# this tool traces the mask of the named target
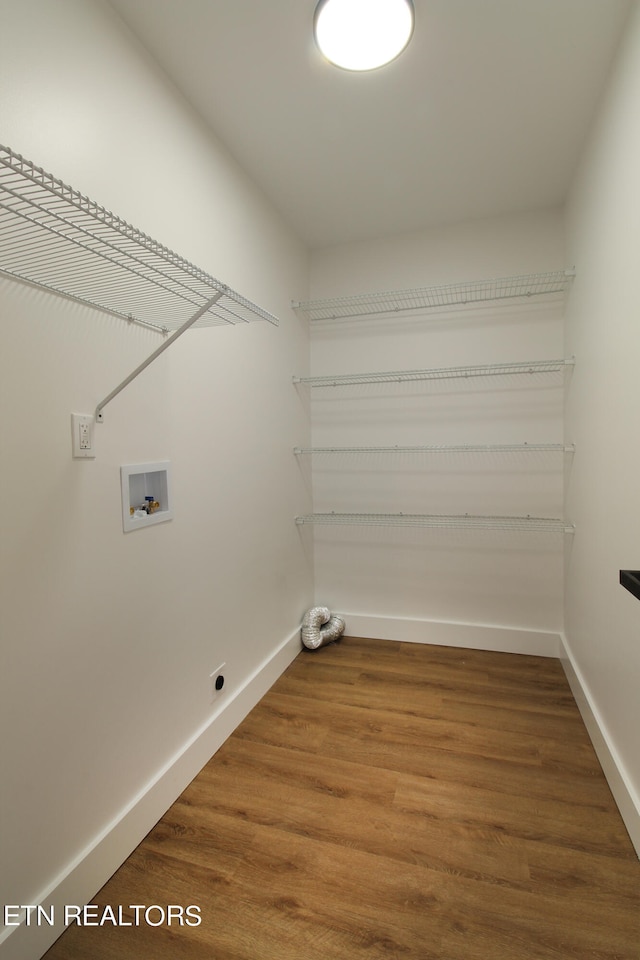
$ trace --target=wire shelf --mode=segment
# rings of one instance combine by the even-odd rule
[[[524,298],[546,294],[560,293],[565,291],[574,275],[574,271],[566,270],[486,280],[411,289],[301,302],[292,300],[292,307],[297,313],[311,321],[336,320],[443,307],[509,299]]]
[[[222,295],[198,321],[198,326],[234,324],[263,319],[277,326],[277,318],[72,188],[6,147],[0,145],[0,272],[110,313],[166,332],[177,329],[218,292]]]
[[[377,372],[373,373],[331,375],[314,377],[294,377],[293,382],[318,387],[328,387],[372,383],[469,378],[488,376],[500,376],[560,372],[565,366],[574,364],[573,358],[567,359],[544,360],[510,363],[504,363],[418,370]]]
[[[427,453],[431,454],[444,453],[503,453],[536,452],[551,452],[572,453],[575,449],[574,444],[550,443],[525,443],[516,444],[456,444],[452,445],[376,446],[312,447],[308,448],[294,447],[294,455],[335,454],[364,453]]]
[[[491,516],[457,515],[392,514],[338,513],[331,512],[296,516],[295,521],[297,525],[311,524],[389,526],[442,528],[464,530],[496,530],[512,532],[574,533],[574,525],[558,518],[543,518],[527,516]]]

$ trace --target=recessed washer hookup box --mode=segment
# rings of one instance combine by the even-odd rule
[[[121,466],[122,509],[123,529],[126,533],[173,519],[173,514],[170,496],[170,461],[161,461],[148,463],[125,465]]]

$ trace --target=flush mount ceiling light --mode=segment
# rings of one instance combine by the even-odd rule
[[[320,0],[316,8],[314,22],[314,31],[316,43],[326,59],[335,65],[351,71],[364,71],[377,68],[393,60],[405,49],[412,35],[414,22],[414,12],[412,0]]]

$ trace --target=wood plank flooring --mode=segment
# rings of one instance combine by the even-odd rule
[[[97,905],[199,905],[201,925],[70,927],[45,956],[51,960],[408,960],[640,960],[640,866],[596,758],[558,660],[384,641],[347,638],[313,652],[304,650],[93,901]]]

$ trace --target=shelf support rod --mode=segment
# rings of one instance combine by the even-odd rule
[[[185,332],[192,326],[223,296],[223,291],[219,291],[211,298],[191,317],[185,322],[162,344],[125,379],[97,405],[95,413],[96,422],[103,422],[103,408],[116,396],[159,356],[167,349]]]

